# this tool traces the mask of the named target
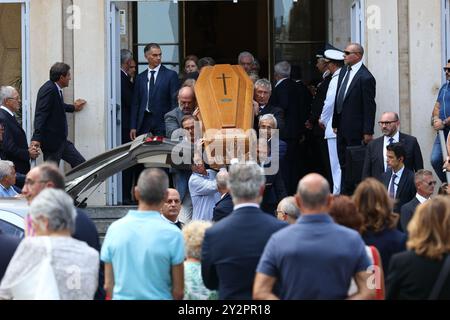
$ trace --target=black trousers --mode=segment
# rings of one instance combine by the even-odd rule
[[[85,159],[79,152],[75,147],[71,141],[65,140],[61,145],[56,151],[49,151],[43,150],[44,161],[50,161],[54,162],[59,166],[60,161],[61,159],[67,162],[73,168],[86,161]]]

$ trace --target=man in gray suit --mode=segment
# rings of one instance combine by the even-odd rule
[[[178,97],[178,107],[169,112],[165,114],[164,118],[166,130],[166,137],[171,138],[173,137],[176,141],[177,140],[184,135],[180,130],[179,134],[177,130],[181,128],[181,121],[184,115],[192,115],[192,114],[196,106],[196,100],[194,90],[190,87],[184,87],[179,90]]]

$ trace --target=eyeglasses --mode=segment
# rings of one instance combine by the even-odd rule
[[[380,121],[377,123],[381,126],[385,125],[389,125],[393,123],[395,123],[399,120],[395,120],[393,121]]]
[[[347,55],[356,54],[360,54],[360,52],[354,52],[348,51],[344,51],[344,54]]]
[[[8,99],[13,100],[20,101],[20,97],[19,96],[17,97],[10,97],[6,99]]]
[[[426,184],[429,186],[436,185],[437,183],[437,181],[431,181]]]
[[[35,181],[30,179],[26,179],[24,183],[24,185],[27,185],[31,187],[32,186],[36,183],[45,183],[49,181],[47,180],[41,180]]]
[[[443,68],[444,72],[450,72],[450,68],[449,67],[445,67]]]

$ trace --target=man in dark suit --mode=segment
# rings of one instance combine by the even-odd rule
[[[161,64],[162,55],[160,46],[155,43],[149,43],[144,49],[144,54],[149,64],[148,69],[139,74],[136,79],[131,110],[130,129],[130,136],[131,140],[135,139],[137,135],[145,134],[150,132],[154,135],[165,135],[164,115],[176,106],[176,94],[179,87],[179,83],[177,73],[168,69]]]
[[[131,51],[122,48],[121,53],[121,140],[122,144],[130,142],[130,119],[131,107],[133,96],[134,84],[132,80],[135,76],[137,68],[136,62],[134,60]],[[132,203],[133,175],[135,168],[133,167],[122,171],[122,204],[126,205]]]
[[[362,178],[373,177],[380,180],[383,173],[387,170],[386,151],[386,146],[392,143],[400,142],[406,150],[406,157],[404,160],[405,167],[416,172],[417,171],[423,168],[423,160],[420,147],[416,138],[412,136],[399,132],[400,122],[397,112],[386,112],[382,114],[379,123],[383,136],[371,141],[368,145],[366,149]]]
[[[299,180],[306,172],[308,162],[303,155],[307,153],[306,142],[307,132],[306,123],[311,110],[311,96],[305,85],[301,82],[296,82],[290,78],[291,70],[291,65],[286,61],[281,61],[274,66],[274,76],[276,83],[269,101],[269,105],[277,106],[283,110],[284,118],[284,126],[279,126],[280,132],[280,137],[287,145],[287,152],[281,166],[283,178],[290,194],[295,193],[297,184]],[[296,162],[296,166],[288,165]]]
[[[43,190],[46,188],[54,188],[64,190],[65,188],[64,176],[63,175],[54,164],[45,163],[31,169],[27,174],[24,187],[22,193],[30,204],[35,197]],[[98,234],[96,226],[86,213],[82,209],[76,208],[77,214],[75,222],[75,233],[72,235],[75,239],[86,242],[90,246],[100,252],[100,246]],[[97,291],[95,295],[95,299],[105,299],[105,292],[103,286],[104,282],[103,269],[103,263],[100,261],[99,276],[99,283]]]
[[[415,173],[415,184],[417,192],[415,197],[410,201],[406,203],[401,207],[400,212],[400,221],[401,229],[407,234],[407,226],[412,218],[414,214],[416,207],[420,204],[430,199],[431,196],[434,192],[434,188],[436,184],[436,180],[434,180],[432,172],[428,170],[421,169]]]
[[[0,283],[6,271],[7,267],[19,244],[21,240],[20,238],[14,237],[3,233],[1,229],[0,230]]]
[[[134,84],[132,81],[136,73],[137,69],[136,63],[133,58],[132,52],[126,49],[122,49],[121,52],[121,121],[122,143],[126,143],[130,141],[130,117],[132,101],[133,98]]]
[[[342,70],[339,76],[332,126],[337,135],[337,146],[339,159],[342,170],[342,177],[345,177],[345,153],[348,146],[357,146],[363,143],[367,144],[373,139],[376,108],[375,98],[376,88],[376,82],[374,77],[365,66],[362,61],[364,53],[364,48],[359,44],[353,43],[348,45],[344,52],[344,62],[346,66]],[[341,193],[352,193],[350,184],[343,179]]]
[[[167,191],[167,198],[161,210],[161,215],[170,223],[176,225],[179,229],[183,229],[184,223],[179,220],[179,216],[181,209],[181,200],[179,192],[176,189],[170,188]]]
[[[234,206],[231,195],[229,191],[227,183],[228,183],[228,172],[223,170],[222,170],[217,173],[216,177],[217,189],[221,196],[220,200],[216,204],[213,210],[213,217],[212,221],[217,222],[226,217],[233,211],[233,206]]]
[[[265,178],[263,170],[255,163],[247,163],[245,164],[234,164],[230,166],[229,175],[229,185],[235,207],[233,212],[226,218],[206,230],[202,250],[202,276],[205,286],[210,289],[219,289],[219,299],[232,299],[247,300],[252,298],[252,290],[256,267],[267,241],[273,233],[288,225],[259,209],[259,204],[264,191]]]
[[[254,104],[254,113],[255,117],[254,122],[254,129],[258,130],[259,117],[266,114],[273,114],[276,118],[279,131],[284,130],[284,123],[285,119],[284,115],[284,111],[279,107],[269,103],[272,91],[272,86],[268,79],[260,79],[255,82],[254,87],[254,100],[257,104]]]
[[[59,164],[61,158],[74,167],[86,161],[71,142],[67,140],[68,130],[66,112],[77,112],[82,110],[86,103],[86,101],[82,99],[75,100],[73,105],[65,104],[64,102],[62,89],[68,86],[71,79],[70,66],[64,63],[58,62],[53,65],[50,70],[50,79],[38,90],[34,123],[34,133],[32,139],[31,144],[41,148],[43,152],[45,161],[52,161]]]
[[[4,128],[3,145],[1,156],[2,160],[9,160],[13,162],[17,173],[27,174],[30,169],[30,159],[35,159],[40,155],[40,150],[34,146],[28,147],[26,135],[24,130],[15,118],[15,114],[20,110],[21,102],[19,94],[15,88],[8,86],[0,87],[0,101],[1,105],[0,110],[0,123],[2,123]]]
[[[405,167],[404,162],[407,153],[401,143],[392,143],[386,147],[387,151],[387,162],[390,169],[382,175],[382,181],[388,191],[390,198],[395,199],[394,210],[395,213],[400,213],[400,209],[402,205],[412,200],[416,193],[415,180],[413,171]]]

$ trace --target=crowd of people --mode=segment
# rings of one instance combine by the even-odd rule
[[[95,225],[84,211],[74,207],[73,202],[64,192],[64,177],[55,165],[62,159],[74,167],[85,160],[68,139],[66,113],[81,111],[87,102],[82,99],[66,105],[62,91],[71,81],[70,66],[58,62],[50,69],[50,79],[40,89],[37,97],[34,134],[29,145],[14,115],[20,108],[20,96],[15,88],[5,86],[0,88],[0,136],[2,143],[0,166],[0,197],[24,196],[31,206],[26,219],[26,237],[22,240],[0,233],[0,299],[162,299],[417,299],[450,299],[450,199],[446,186],[434,197],[436,182],[431,171],[425,169],[420,147],[416,138],[400,131],[400,118],[396,112],[383,112],[378,120],[383,135],[374,139],[376,81],[363,62],[364,48],[352,42],[343,51],[330,47],[317,55],[317,67],[324,77],[314,88],[291,78],[292,67],[286,60],[274,64],[274,83],[259,77],[258,62],[250,52],[239,53],[237,62],[254,82],[253,127],[259,136],[256,158],[244,163],[238,162],[218,168],[195,156],[190,168],[156,169],[130,168],[123,172],[123,202],[138,206],[111,225],[101,246]],[[143,49],[149,68],[138,74],[132,52],[121,50],[122,100],[122,142],[127,143],[144,134],[163,136],[176,141],[183,140],[201,147],[195,83],[204,67],[216,64],[211,57],[186,56],[180,75],[163,66],[161,46],[153,42]],[[447,134],[447,91],[443,86],[432,113],[432,127]],[[54,290],[39,290],[40,284],[24,286],[24,282],[33,283],[33,274],[50,270]],[[442,152],[438,160],[433,148],[432,164],[440,180],[445,183]],[[29,163],[42,153],[47,163],[31,168]],[[275,160],[281,165],[277,173],[267,170]],[[364,152],[363,161],[353,162],[352,155]],[[444,68],[450,81],[450,63]]]

